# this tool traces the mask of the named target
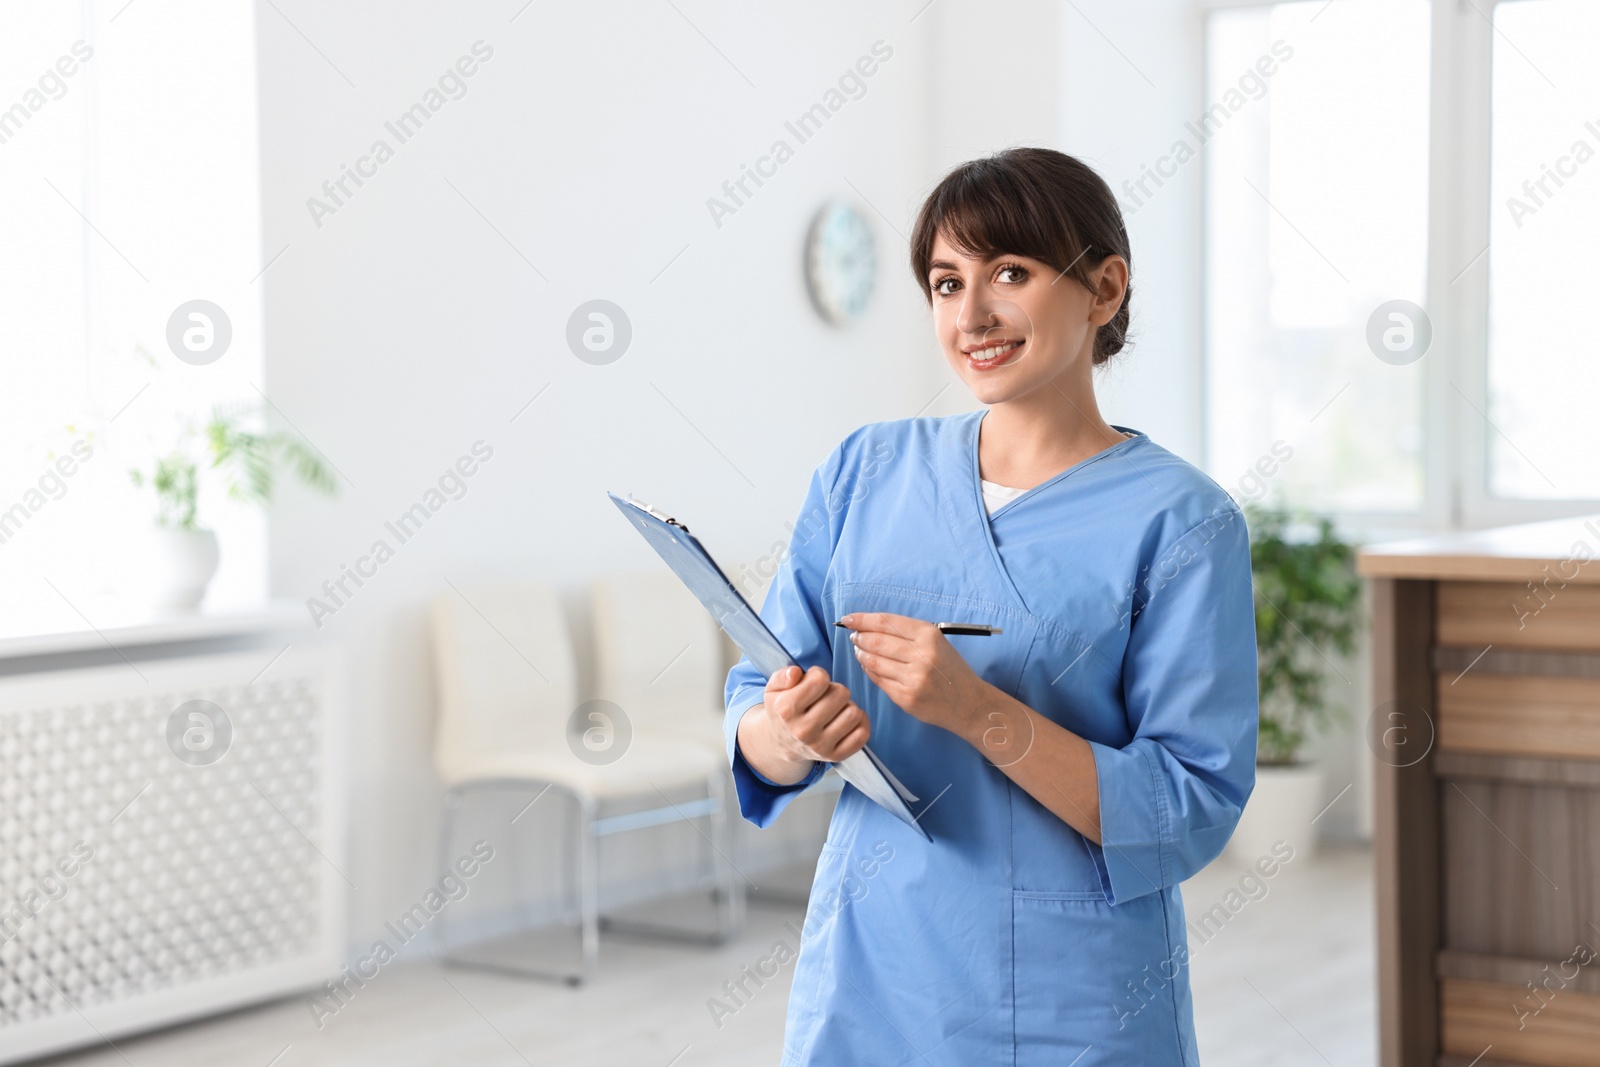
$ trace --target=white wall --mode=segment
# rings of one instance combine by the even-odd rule
[[[1062,16],[1062,149],[1094,165],[1123,202],[1133,255],[1132,343],[1108,368],[1101,389],[1108,420],[1145,430],[1161,445],[1197,464],[1201,462],[1201,296],[1200,255],[1201,163],[1194,159],[1141,206],[1131,204],[1123,183],[1138,180],[1143,166],[1165,154],[1184,131],[1183,123],[1201,112],[1201,25],[1192,0],[1135,0],[1118,4],[1068,5]]]
[[[273,514],[272,583],[275,594],[303,600],[352,562],[476,440],[488,442],[494,458],[322,628],[347,648],[353,673],[355,760],[349,861],[357,942],[414,900],[429,879],[440,794],[430,761],[433,697],[423,611],[445,584],[499,577],[545,579],[569,592],[580,625],[582,582],[603,568],[659,565],[602,495],[608,488],[672,506],[726,560],[756,557],[786,535],[810,471],[845,432],[868,420],[914,414],[932,396],[920,299],[905,278],[904,245],[879,217],[880,296],[864,321],[843,332],[824,325],[809,308],[799,269],[805,225],[821,200],[857,189],[902,230],[925,172],[926,15],[835,2],[745,17],[735,4],[668,4],[459,3],[448,10],[367,2],[332,6],[292,3],[259,6],[265,254],[288,248],[265,275],[266,391],[346,478],[338,503],[293,492]],[[631,349],[608,367],[581,363],[563,340],[569,313],[593,297],[621,304],[634,325]],[[384,129],[479,39],[494,53],[407,144]],[[803,145],[784,130],[881,39],[894,53],[820,132]],[[705,203],[782,137],[795,155],[718,228]],[[319,228],[305,202],[382,137],[396,150]],[[553,850],[551,813],[518,821],[533,855]],[[611,865],[624,882],[643,871],[643,858]],[[684,851],[693,834],[654,849]]]
[[[561,585],[581,629],[583,582],[603,568],[656,565],[602,495],[607,488],[671,506],[725,560],[754,559],[785,538],[809,472],[845,432],[866,421],[971,407],[932,345],[925,308],[908,275],[904,238],[918,203],[951,163],[1015,143],[1045,144],[1084,156],[1115,186],[1164,149],[1199,104],[1198,24],[1178,1],[1060,6],[1039,0],[997,7],[970,0],[767,8],[755,19],[734,3],[564,5],[466,2],[446,10],[365,2],[324,7],[302,2],[259,5],[264,258],[284,251],[264,276],[267,393],[344,475],[338,503],[292,491],[272,515],[272,590],[302,600],[351,563],[476,440],[490,444],[494,458],[322,628],[349,651],[355,757],[349,873],[356,885],[352,932],[357,942],[414,900],[429,880],[440,793],[430,762],[433,696],[423,612],[447,582],[533,577]],[[1105,379],[1106,413],[1192,459],[1200,459],[1198,165],[1129,220],[1134,242],[1135,342]],[[802,238],[813,210],[835,194],[866,202],[880,242],[879,297],[863,322],[843,331],[824,326],[809,307],[800,274]],[[634,324],[631,349],[608,367],[579,362],[563,340],[569,313],[594,297],[621,304]],[[800,145],[784,129],[880,39],[894,54],[812,140]],[[480,39],[494,53],[406,144],[384,129]],[[796,154],[719,228],[705,203],[782,137]],[[315,223],[306,202],[383,137],[396,151],[336,212]],[[647,882],[696,839],[686,831],[609,863],[619,891]],[[554,848],[552,810],[520,820],[522,854],[538,859]],[[813,848],[827,811],[822,806],[759,841]]]

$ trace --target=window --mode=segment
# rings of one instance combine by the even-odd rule
[[[1596,402],[1600,395],[1600,363],[1587,319],[1593,314],[1597,274],[1593,251],[1600,239],[1600,76],[1591,52],[1600,38],[1600,6],[1589,0],[1523,0],[1498,4],[1494,10],[1491,124],[1491,179],[1487,325],[1488,345],[1488,489],[1496,498],[1600,498],[1600,465],[1597,461]]]
[[[1396,0],[1311,0],[1217,9],[1206,20],[1207,103],[1219,101],[1263,55],[1280,48],[1264,92],[1232,111],[1205,147],[1207,464],[1217,480],[1292,504],[1341,513],[1356,526],[1450,527],[1524,521],[1592,510],[1600,492],[1592,398],[1600,392],[1600,369],[1582,327],[1595,274],[1586,252],[1600,234],[1600,78],[1584,49],[1600,37],[1600,6],[1588,0],[1483,0],[1470,4]],[[1239,480],[1260,459],[1288,452],[1271,477]]]
[[[259,398],[261,253],[253,10],[246,0],[176,6],[92,0],[82,4],[12,4],[0,9],[0,194],[6,205],[5,238],[0,243],[0,575],[0,628],[75,628],[107,621],[138,600],[137,580],[151,570],[143,534],[153,526],[154,500],[132,486],[127,472],[168,447],[179,415],[206,416],[213,403]],[[202,522],[217,529],[224,548],[212,602],[249,602],[265,594],[264,516],[217,494],[201,496]],[[207,299],[227,310],[233,338],[224,358],[205,367],[179,361],[167,346],[167,322],[181,303]],[[51,461],[88,435],[91,456],[64,475]]]
[[[1424,304],[1427,257],[1429,27],[1427,2],[1371,2],[1295,3],[1218,11],[1209,18],[1206,64],[1208,114],[1226,115],[1226,121],[1206,130],[1206,315],[1208,463],[1217,479],[1247,497],[1273,496],[1304,506],[1343,511],[1411,511],[1423,506],[1423,371],[1417,363],[1380,361],[1367,343],[1367,322],[1397,301]],[[1272,475],[1240,481],[1266,455]]]

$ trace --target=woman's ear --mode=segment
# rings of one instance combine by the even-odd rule
[[[1120,255],[1108,255],[1095,269],[1091,276],[1094,283],[1090,320],[1097,327],[1109,323],[1115,316],[1125,299],[1129,276],[1128,264]]]

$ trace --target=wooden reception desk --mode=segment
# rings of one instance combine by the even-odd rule
[[[1372,580],[1374,708],[1369,738],[1374,751],[1380,1063],[1385,1067],[1591,1067],[1600,1060],[1600,515],[1373,546],[1360,553],[1358,571]]]

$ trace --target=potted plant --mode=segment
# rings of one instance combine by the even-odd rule
[[[216,406],[202,427],[186,419],[171,450],[157,457],[147,469],[131,468],[129,474],[134,486],[153,489],[157,502],[152,581],[154,607],[171,612],[195,611],[219,565],[220,551],[214,530],[200,526],[197,519],[198,494],[201,471],[218,470],[226,479],[229,498],[266,505],[273,496],[278,468],[287,465],[307,486],[333,495],[338,486],[321,458],[294,433],[253,429],[263,414],[258,405]]]
[[[1288,840],[1302,856],[1314,852],[1315,819],[1323,804],[1324,771],[1301,754],[1306,742],[1343,717],[1330,707],[1326,689],[1333,656],[1349,656],[1354,650],[1359,617],[1360,581],[1354,571],[1354,547],[1339,538],[1329,518],[1299,523],[1288,510],[1246,505],[1245,513],[1250,532],[1260,704],[1256,785],[1229,846],[1235,855],[1249,863],[1270,852],[1275,841]]]

